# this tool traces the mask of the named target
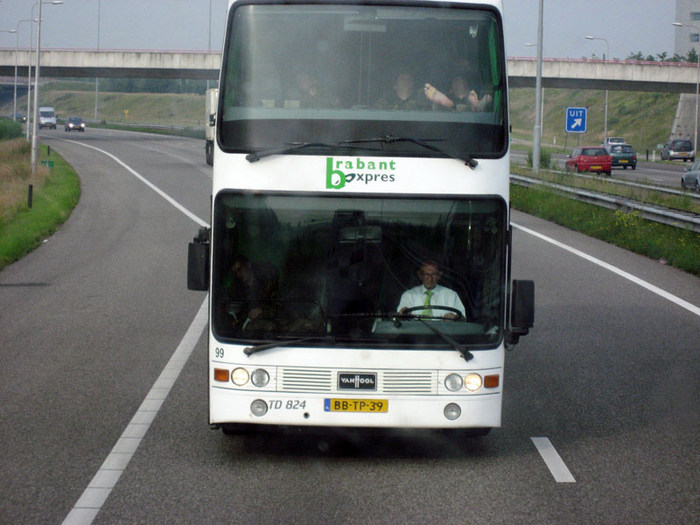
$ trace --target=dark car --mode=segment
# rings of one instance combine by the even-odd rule
[[[685,190],[691,190],[700,191],[700,161],[696,161],[688,170],[686,170],[681,179],[681,187]]]
[[[666,143],[661,150],[661,160],[682,160],[685,162],[689,161],[694,162],[695,160],[695,154],[692,142],[686,139],[675,139]]]
[[[64,130],[69,132],[73,130],[77,130],[81,132],[84,132],[86,128],[86,125],[82,118],[77,116],[72,116],[67,119],[65,125]]]
[[[568,172],[574,170],[580,172],[584,171],[604,173],[610,177],[612,165],[612,158],[606,149],[601,146],[593,146],[591,147],[583,147],[575,148],[570,156],[568,156],[565,162],[565,166]]]
[[[8,115],[8,118],[17,122],[23,123],[27,120],[26,116],[22,113],[21,112],[17,112],[13,114],[12,113]]]
[[[610,144],[607,149],[612,158],[612,167],[621,167],[625,169],[629,166],[634,170],[636,169],[637,161],[636,153],[632,146],[628,144]]]

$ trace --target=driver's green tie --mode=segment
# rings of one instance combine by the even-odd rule
[[[426,290],[425,292],[426,298],[425,296],[424,306],[429,307],[431,303],[430,304],[432,294],[434,293],[433,290]],[[423,315],[424,317],[428,317],[432,316],[432,310],[431,308],[427,308],[423,310]]]

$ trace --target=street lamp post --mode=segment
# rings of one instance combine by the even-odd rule
[[[693,152],[695,156],[697,150],[698,130],[698,102],[700,87],[700,54],[696,49],[696,55],[697,59],[696,64],[696,81],[695,104],[694,133]],[[675,22],[671,25],[678,27],[684,26],[693,28],[700,33],[700,31],[696,25],[677,22]]]
[[[99,78],[100,77],[96,76],[95,81],[95,88],[94,121],[97,122],[98,120],[98,104],[99,82]],[[97,9],[97,51],[99,54],[100,48],[100,26],[101,4],[101,0],[98,0]]]
[[[604,120],[604,144],[608,136],[608,89],[606,89],[605,92]],[[609,43],[607,39],[589,35],[584,38],[591,40],[600,40],[606,43],[606,55],[602,58],[606,61],[606,57],[609,57]]]
[[[32,19],[24,19],[17,22],[15,33],[16,38],[15,59],[14,77],[13,98],[13,120],[16,120],[17,108],[17,91],[18,69],[18,60],[19,38],[19,27],[22,23],[27,22],[32,22]],[[31,31],[30,33],[30,41],[31,39]]]
[[[544,119],[545,93],[545,89],[543,86],[541,89],[541,101],[540,116],[541,122],[540,137],[544,136],[543,135]],[[536,43],[532,43],[528,42],[529,43],[525,43],[525,46],[530,47],[536,47],[537,45]]]
[[[535,104],[535,123],[533,131],[533,173],[538,175],[540,166],[540,157],[542,129],[541,113],[542,103],[542,68],[543,24],[543,0],[539,0],[538,30],[537,43],[537,62],[536,81]]]
[[[41,26],[42,18],[41,19],[42,3],[57,5],[63,4],[63,0],[43,1],[40,0],[32,9],[38,5],[36,54],[35,75],[34,104],[33,111],[33,115],[31,149],[31,163],[32,173],[36,173],[37,169],[38,149],[37,137],[38,119],[38,105],[40,69]]]
[[[16,38],[16,42],[17,41],[17,37],[18,29],[15,29],[11,30],[0,30],[0,33],[6,33],[15,34]],[[13,121],[16,121],[16,94],[15,96],[15,104],[13,110]],[[16,83],[17,67],[17,63],[16,52],[15,54],[15,83]],[[16,88],[16,84],[15,85],[15,90]]]

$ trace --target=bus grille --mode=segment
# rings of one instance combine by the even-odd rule
[[[282,369],[282,370],[282,379],[281,383],[283,391],[296,392],[330,392],[332,387],[332,370],[298,369]]]
[[[429,371],[385,371],[383,374],[383,391],[389,393],[429,394],[433,392],[433,386],[436,385],[434,374]]]
[[[379,371],[378,376],[378,392],[397,394],[436,394],[437,376],[435,371],[419,371]],[[305,392],[328,393],[337,392],[337,380],[338,370],[322,369],[282,368],[280,385],[281,391],[292,392]]]

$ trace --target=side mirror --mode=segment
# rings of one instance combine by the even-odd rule
[[[528,280],[513,280],[512,286],[511,299],[510,325],[507,332],[506,341],[506,345],[511,347],[518,343],[520,337],[528,334],[530,328],[534,327],[534,281]]]
[[[210,232],[209,228],[203,227],[199,229],[198,234],[188,246],[187,284],[188,290],[201,291],[207,291],[209,288],[209,280],[210,242],[209,238]]]

